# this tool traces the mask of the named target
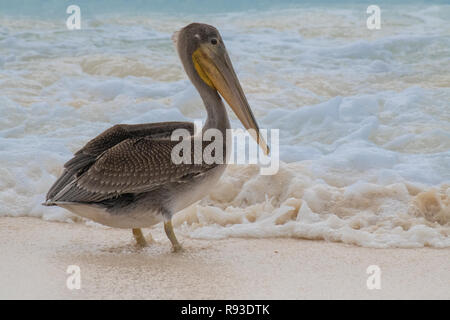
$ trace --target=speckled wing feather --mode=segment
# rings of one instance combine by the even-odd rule
[[[175,164],[171,159],[172,148],[180,142],[168,139],[138,138],[125,140],[104,152],[86,172],[58,193],[55,197],[55,201],[86,202],[96,202],[115,197],[123,194],[147,192],[170,183],[183,183],[186,178],[203,173],[214,167],[216,164]]]
[[[87,143],[83,148],[76,152],[73,158],[64,165],[65,169],[63,173],[50,189],[47,194],[47,202],[56,201],[55,196],[72,183],[92,166],[100,155],[121,142],[127,139],[145,137],[150,137],[155,139],[166,138],[170,137],[173,131],[177,129],[187,129],[192,135],[194,130],[194,125],[190,122],[163,122],[159,123],[139,124],[135,125],[119,124],[108,129]]]

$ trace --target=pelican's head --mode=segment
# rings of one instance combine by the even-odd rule
[[[258,143],[265,154],[270,153],[266,143],[259,133],[259,128],[239,81],[236,75],[222,39],[218,30],[214,27],[206,24],[192,23],[183,28],[179,31],[174,33],[172,38],[174,42],[180,58],[187,74],[199,91],[212,89],[218,91],[227,102],[244,126]]]

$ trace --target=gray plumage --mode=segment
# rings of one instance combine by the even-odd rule
[[[173,141],[169,138],[175,129],[187,129],[192,136],[194,129],[193,123],[187,122],[165,122],[146,124],[130,125],[120,124],[108,129],[90,141],[81,149],[64,165],[65,169],[61,176],[50,189],[47,195],[46,205],[51,205],[60,202],[70,202],[106,204],[110,207],[114,201],[120,202],[123,195],[134,196],[149,192],[171,183],[184,183],[187,178],[204,173],[217,165],[203,163],[199,164],[175,164],[171,159],[172,148],[180,141]],[[190,151],[194,153],[194,147]]]

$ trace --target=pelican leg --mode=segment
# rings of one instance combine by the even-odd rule
[[[169,220],[164,223],[164,229],[167,236],[168,237],[172,244],[172,250],[173,252],[177,252],[182,250],[182,248],[177,239],[174,232],[171,220]]]
[[[140,228],[133,228],[132,230],[134,238],[135,238],[136,242],[139,247],[147,247],[148,245],[147,241],[143,235],[143,234]],[[150,242],[154,242],[150,234],[149,237]]]

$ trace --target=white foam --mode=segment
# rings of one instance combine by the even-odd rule
[[[443,247],[450,246],[449,230],[450,210],[449,185],[443,185],[439,190],[403,182],[384,184],[363,181],[357,173],[346,187],[333,186],[333,181],[328,182],[311,174],[311,165],[301,165],[297,163],[283,164],[279,176],[265,177],[259,176],[254,168],[242,168],[230,167],[223,181],[207,200],[176,215],[174,223],[183,227],[185,232],[194,238],[213,239],[231,237],[290,237],[338,241],[370,247],[420,247],[424,246]],[[230,192],[230,184],[237,185],[233,180],[238,180],[243,176],[247,177],[238,192]],[[338,179],[347,173],[333,174],[333,179]]]

